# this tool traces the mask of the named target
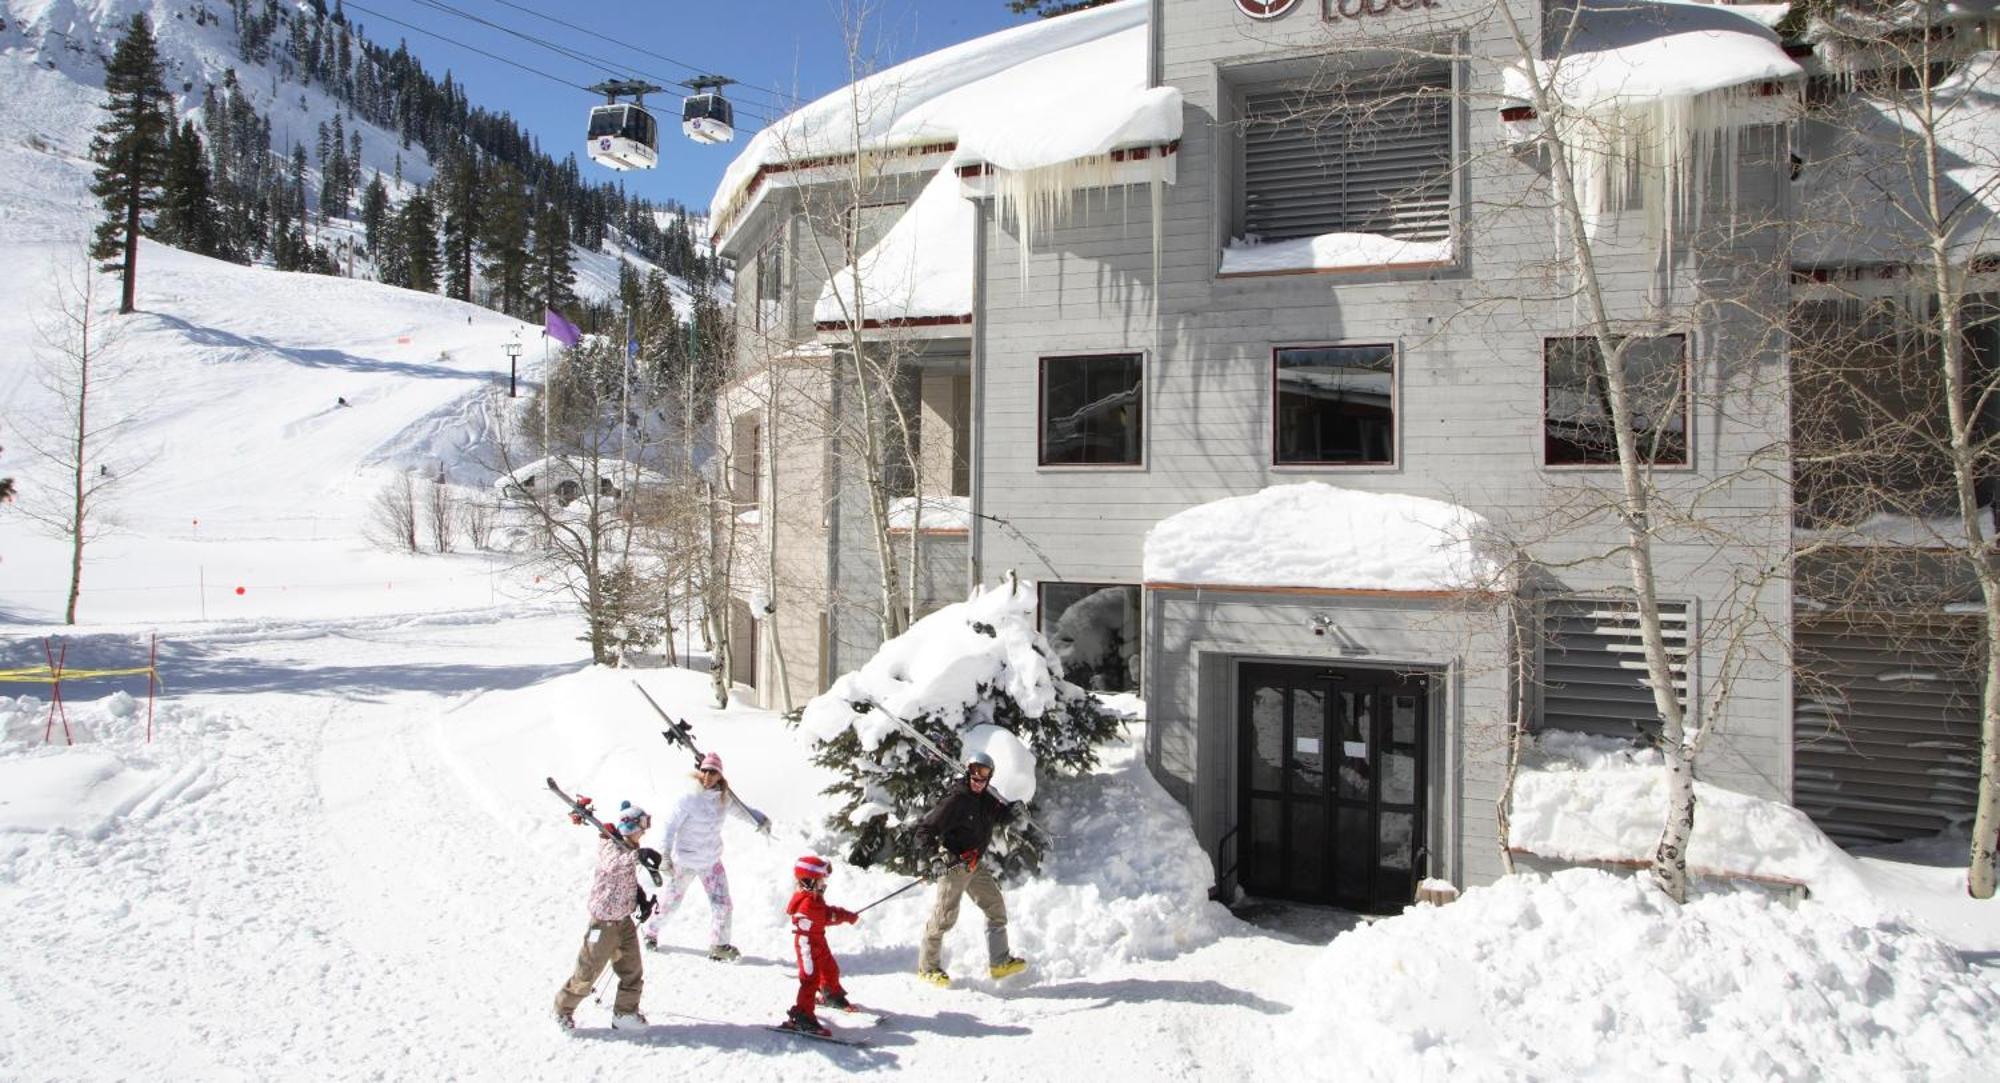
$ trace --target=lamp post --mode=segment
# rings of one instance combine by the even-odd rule
[[[509,398],[517,397],[517,363],[522,347],[517,334],[515,338],[505,343],[503,348],[509,359],[510,367]]]

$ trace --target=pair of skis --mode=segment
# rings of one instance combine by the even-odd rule
[[[694,742],[692,728],[687,721],[673,719],[635,679],[633,686],[656,712],[668,728],[660,732],[663,738],[689,752],[698,769],[705,755]],[[743,802],[731,785],[727,793],[738,809],[758,824],[758,832],[768,834],[770,822]]]
[[[563,790],[553,777],[547,777],[546,782],[549,790],[570,807],[572,821],[581,824],[587,823],[598,831],[600,835],[627,850],[636,852],[640,849],[638,845],[606,825],[596,816],[589,797],[573,796]],[[659,869],[642,864],[656,887],[663,885],[663,879]]]

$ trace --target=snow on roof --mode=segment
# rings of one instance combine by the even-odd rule
[[[1760,21],[1728,6],[1672,0],[1572,0],[1577,6],[1576,24],[1555,60],[1539,62],[1543,74],[1565,105],[1580,112],[1595,112],[1621,105],[1695,96],[1739,85],[1801,77],[1804,70],[1786,54],[1775,32]],[[1516,89],[1523,85],[1522,73],[1516,68],[1508,74]]]
[[[1001,31],[919,57],[833,91],[759,131],[726,170],[713,197],[711,219],[721,233],[730,230],[757,177],[766,167],[822,156],[956,144],[959,161],[984,161],[1012,170],[1029,169],[1143,143],[1171,142],[1181,134],[1180,96],[1176,89],[1146,87],[1148,0],[1119,0],[1104,6]]]
[[[1849,96],[1832,123],[1806,125],[1803,212],[1794,262],[1804,265],[1917,262],[1923,258],[1923,239],[1909,216],[1923,217],[1925,204],[1916,181],[1923,177],[1924,123],[1915,100],[1861,92]],[[2000,251],[2000,133],[2000,53],[1985,51],[1973,54],[1932,93],[1944,204],[1956,212],[1951,239],[1961,258]]]
[[[881,240],[858,260],[863,280],[861,314],[865,322],[941,317],[968,317],[972,313],[974,205],[961,195],[956,171],[948,167],[940,170]],[[846,324],[854,311],[852,270],[842,269],[828,279],[815,306],[815,322]]]
[[[1222,499],[1188,509],[1160,522],[1147,533],[1144,555],[1144,579],[1154,583],[1407,591],[1469,590],[1490,583],[1497,569],[1474,549],[1474,537],[1485,522],[1479,515],[1456,505],[1420,497],[1344,489],[1318,482],[1269,487],[1255,494]]]

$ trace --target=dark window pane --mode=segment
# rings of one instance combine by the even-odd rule
[[[1372,848],[1373,818],[1367,810],[1352,808],[1338,808],[1337,813],[1336,866],[1341,896],[1365,896],[1369,880],[1369,871],[1373,862]]]
[[[1092,690],[1110,692],[1135,692],[1138,688],[1140,665],[1140,588],[1135,585],[1045,583],[1041,585],[1041,630],[1057,653],[1066,680]]]
[[[1370,763],[1369,732],[1369,694],[1341,691],[1335,693],[1333,727],[1341,742],[1338,793],[1341,798],[1366,799],[1372,794]]]
[[[1141,461],[1142,363],[1138,354],[1080,357],[1054,357],[1042,359],[1042,393],[1043,421],[1041,461],[1044,465],[1138,465]]]
[[[1384,804],[1414,805],[1416,796],[1416,761],[1414,756],[1407,753],[1385,753],[1382,759],[1383,772],[1381,800]]]
[[[1406,872],[1412,868],[1414,841],[1414,817],[1408,813],[1384,812],[1379,820],[1379,864],[1382,868]]]
[[[1290,788],[1293,794],[1318,797],[1323,796],[1325,781],[1324,721],[1326,697],[1319,689],[1293,688],[1292,693],[1292,726]]]
[[[1552,465],[1600,465],[1617,463],[1617,451],[1604,364],[1594,338],[1561,338],[1545,340],[1545,463]],[[1685,335],[1667,335],[1639,339],[1626,350],[1624,366],[1631,405],[1632,420],[1642,460],[1665,465],[1685,464],[1687,453],[1687,413]]]
[[[605,136],[617,136],[621,132],[626,107],[602,107],[591,110],[588,137],[593,138]]]
[[[1334,463],[1387,464],[1394,461],[1394,415],[1393,410],[1394,348],[1387,345],[1285,348],[1275,353],[1276,391],[1275,462],[1282,465]]]
[[[1393,700],[1392,729],[1391,742],[1399,746],[1413,746],[1418,740],[1416,697],[1411,695],[1396,695]]]
[[[1286,878],[1288,891],[1295,896],[1314,897],[1323,894],[1328,858],[1325,835],[1326,809],[1325,804],[1294,801],[1288,805],[1291,831],[1289,854],[1290,860]]]
[[[1282,883],[1282,822],[1284,803],[1276,799],[1253,799],[1250,803],[1250,822],[1247,828],[1248,841],[1244,862],[1246,884],[1254,888],[1272,888]]]
[[[1253,690],[1251,705],[1251,742],[1248,784],[1252,790],[1275,791],[1282,787],[1284,695],[1281,689],[1263,687]]]

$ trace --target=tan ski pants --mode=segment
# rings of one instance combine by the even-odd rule
[[[939,879],[933,910],[924,931],[919,960],[919,971],[942,969],[940,962],[943,937],[956,923],[962,898],[968,894],[986,916],[989,965],[1004,961],[1009,955],[1006,930],[1007,918],[1004,899],[994,874],[986,863],[982,862],[974,870],[958,864],[949,870]]]
[[[613,1012],[622,1014],[638,1011],[643,985],[643,965],[637,931],[630,917],[607,921],[592,921],[578,955],[573,974],[558,992],[555,1002],[557,1013],[569,1014],[589,995],[607,964],[619,979]]]

